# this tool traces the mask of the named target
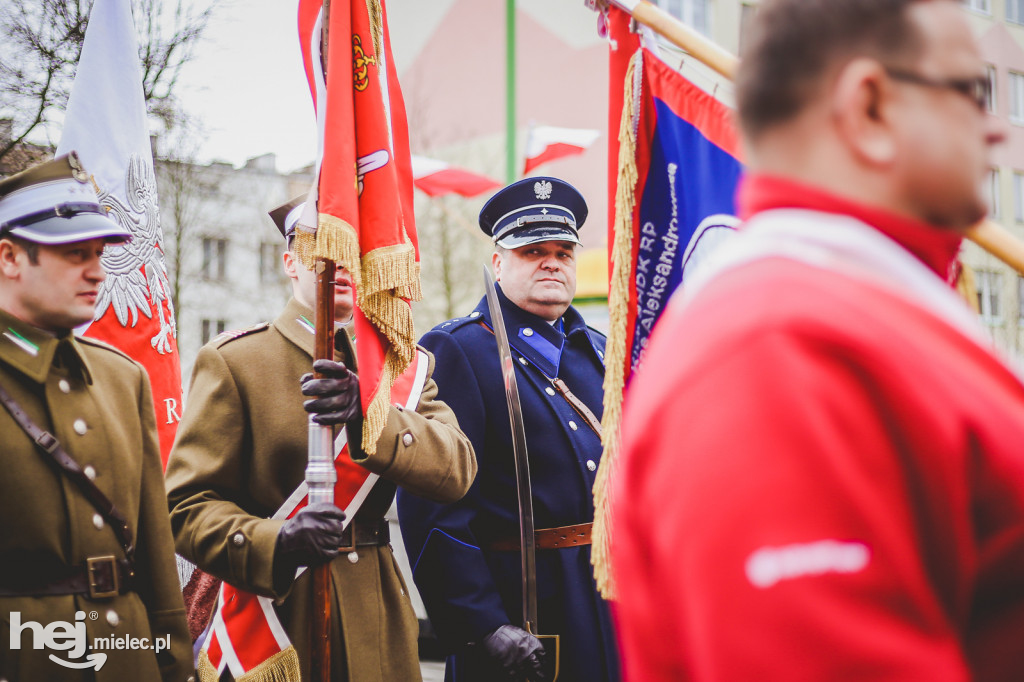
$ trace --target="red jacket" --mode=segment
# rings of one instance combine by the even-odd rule
[[[885,287],[792,260],[768,257],[720,275],[688,307],[671,306],[659,325],[643,368],[630,387],[623,429],[624,459],[615,500],[613,562],[620,596],[616,611],[626,681],[842,680],[1024,680],[1024,385],[996,357],[937,315]]]

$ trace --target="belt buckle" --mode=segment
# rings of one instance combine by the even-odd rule
[[[116,557],[112,555],[92,557],[86,559],[86,563],[88,587],[88,594],[91,599],[106,599],[116,597],[120,592],[119,577],[117,569]],[[108,591],[99,589],[97,582],[97,570],[106,565],[109,565],[112,585],[112,589]]]
[[[347,531],[350,533],[350,544],[341,546],[338,548],[340,553],[349,553],[357,551],[356,529],[355,527],[356,523],[354,518],[343,532],[343,533]]]

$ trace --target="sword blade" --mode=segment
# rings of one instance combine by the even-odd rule
[[[513,450],[516,470],[519,509],[522,570],[523,614],[523,627],[529,632],[537,634],[536,548],[531,485],[525,430],[512,355],[496,289],[490,270],[484,265],[484,276],[486,297],[497,343],[513,439]]]

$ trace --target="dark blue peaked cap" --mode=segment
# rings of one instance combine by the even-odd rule
[[[589,212],[584,198],[571,184],[553,177],[530,177],[514,183],[500,190],[488,200],[482,209],[479,218],[480,228],[498,245],[510,249],[545,241],[567,241],[580,244],[578,233]]]

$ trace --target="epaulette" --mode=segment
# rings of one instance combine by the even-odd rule
[[[466,326],[470,324],[478,323],[482,320],[482,316],[478,311],[474,311],[465,317],[453,318],[434,327],[432,331],[441,331],[450,333],[458,329]]]
[[[86,336],[82,336],[76,335],[75,338],[77,342],[114,352],[115,353],[136,364],[137,361],[121,349],[101,340]]]
[[[218,348],[231,341],[246,336],[250,334],[269,329],[270,322],[261,322],[250,327],[236,330],[230,330],[222,332],[212,339],[210,343]]]

